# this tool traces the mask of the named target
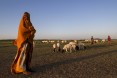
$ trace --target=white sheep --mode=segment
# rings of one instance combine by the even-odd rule
[[[56,44],[53,44],[53,52],[56,52]]]
[[[94,40],[95,43],[98,43],[98,40]]]
[[[69,44],[73,45],[77,45],[76,44],[75,42],[69,42]]]
[[[102,39],[101,43],[102,41],[103,43],[107,40],[103,39]]]
[[[60,48],[60,43],[57,43],[57,51],[58,51],[62,50]]]
[[[83,42],[85,42],[88,43],[92,41],[87,39]]]
[[[76,51],[76,47],[77,43],[75,42],[69,42],[70,45],[72,45],[72,50]]]
[[[63,50],[65,50],[67,52],[72,52],[72,45],[70,44],[66,44],[65,46],[64,44]]]
[[[60,47],[60,43],[57,43],[57,47]]]
[[[48,41],[42,41],[42,43],[48,43]]]
[[[81,42],[78,43],[79,50],[84,50],[85,48],[85,44]]]
[[[76,45],[74,44],[70,45],[72,46],[72,50],[75,51],[76,51]]]
[[[60,51],[61,50],[60,47],[60,43],[56,43],[58,44],[54,43],[53,46],[53,52]]]

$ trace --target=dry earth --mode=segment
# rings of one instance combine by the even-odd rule
[[[108,47],[107,43],[101,44],[103,43],[99,43],[94,45],[87,45],[87,49],[71,53],[52,52],[52,44],[37,44],[35,48],[34,46],[34,49],[32,61],[32,67],[35,72],[28,76],[26,76],[22,74],[17,74],[15,75],[11,74],[10,69],[11,64],[15,56],[16,52],[16,47],[10,44],[5,43],[0,45],[0,78],[117,78],[117,41],[115,41],[109,46]]]

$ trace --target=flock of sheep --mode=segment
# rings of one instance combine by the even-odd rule
[[[57,43],[53,40],[48,41],[50,40],[45,40],[41,42],[44,43],[52,43],[53,44],[52,49],[53,47],[53,52],[73,52],[78,50],[82,50],[86,49],[86,45],[84,43],[87,43],[88,42],[92,42],[89,40],[84,40],[84,42],[76,42],[78,41],[76,40],[75,40],[71,42],[67,42],[67,40],[63,40],[60,42],[61,41],[57,41]],[[102,39],[101,42],[103,43],[107,40],[104,39]],[[94,40],[96,44],[97,43],[100,42],[98,40]],[[63,44],[64,42],[65,46],[64,44],[62,48],[62,44],[61,46],[60,43]],[[35,46],[35,42],[34,41],[33,46]]]
[[[62,49],[60,46],[60,43],[54,44],[53,45],[53,50],[54,52],[58,51],[65,52],[71,52],[79,50],[83,50],[87,48],[86,47],[84,43],[80,42],[79,43],[73,42],[69,42],[69,43],[64,45]]]
[[[54,42],[53,46],[53,50],[54,52],[58,51],[65,52],[73,52],[78,50],[82,50],[86,49],[86,48],[85,44],[81,42],[77,43],[77,41],[75,39],[73,42],[69,42],[69,43],[64,45],[62,49],[59,42],[56,44]],[[102,39],[101,42],[103,43],[107,40],[104,39]],[[94,40],[95,43],[98,43],[100,41],[98,40]],[[89,40],[85,40],[85,42],[92,42]],[[64,42],[63,40],[62,43]],[[66,42],[66,41],[65,40],[65,42]]]

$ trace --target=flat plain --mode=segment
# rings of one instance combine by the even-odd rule
[[[10,69],[12,62],[16,54],[17,49],[16,48],[13,44],[12,46],[12,39],[11,41],[5,40],[1,40],[0,43],[0,78],[117,78],[117,40],[112,40],[111,45],[108,45],[107,42],[103,43],[100,42],[93,45],[92,45],[89,43],[85,43],[86,45],[86,50],[81,50],[74,52],[70,53],[54,52],[52,50],[52,43],[42,43],[39,41],[35,41],[37,42],[34,48],[33,54],[32,56],[32,60],[31,64],[32,68],[35,72],[28,76],[22,74],[11,74]],[[62,48],[64,44],[61,44],[61,46]]]

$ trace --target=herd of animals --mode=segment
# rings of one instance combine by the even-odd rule
[[[80,42],[79,43],[73,42],[69,42],[69,43],[64,45],[62,49],[61,47],[60,44],[61,43],[53,44],[53,52],[57,52],[55,51],[60,52],[58,51],[63,52],[71,52],[79,50],[83,50],[87,48],[86,47],[84,43]]]
[[[86,47],[85,43],[81,42],[78,42],[74,40],[74,41],[67,43],[67,41],[61,41],[61,43],[66,43],[65,46],[64,44],[62,48],[62,44],[61,46],[60,42],[55,43],[55,41],[42,41],[42,43],[52,43],[53,45],[52,46],[53,52],[64,52],[62,53],[67,52],[74,52],[80,50],[85,50],[86,48]],[[104,39],[102,39],[101,42],[103,43],[107,40]],[[95,44],[96,43],[100,42],[98,40],[94,40]],[[91,42],[92,41],[86,40],[85,39],[86,44],[87,42]],[[32,46],[35,46],[35,42],[33,43],[34,45]]]

